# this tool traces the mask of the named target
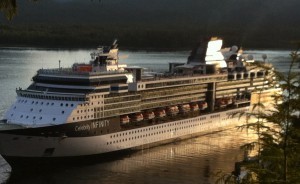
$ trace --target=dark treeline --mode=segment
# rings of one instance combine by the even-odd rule
[[[178,48],[184,49],[192,47],[201,36],[218,36],[224,38],[226,45],[237,44],[247,48],[291,48],[291,41],[300,40],[299,29],[300,17],[297,8],[300,4],[297,0],[287,0],[284,4],[278,0],[230,0],[226,1],[218,0],[207,1],[203,0],[136,0],[86,1],[74,0],[62,1],[48,0],[35,3],[28,1],[19,1],[18,14],[11,22],[5,20],[4,15],[0,20],[0,44],[7,46],[17,46],[21,45],[28,46],[59,47],[93,47],[99,44],[108,44],[115,38],[119,39],[121,48]]]

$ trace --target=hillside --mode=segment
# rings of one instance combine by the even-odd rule
[[[2,45],[29,45],[46,46],[89,47],[102,42],[107,42],[115,37],[119,38],[123,46],[137,48],[137,47],[183,48],[190,47],[199,36],[215,35],[224,37],[228,44],[237,43],[245,47],[260,48],[287,48],[291,46],[290,41],[300,40],[300,24],[300,18],[298,9],[300,1],[290,0],[283,2],[279,0],[229,0],[225,1],[219,0],[151,0],[96,0],[92,1],[70,0],[41,0],[36,3],[28,1],[18,1],[19,10],[18,14],[10,23],[2,16],[0,20],[1,28],[0,37]]]

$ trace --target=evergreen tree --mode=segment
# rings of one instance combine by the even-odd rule
[[[253,130],[257,135],[257,140],[242,146],[246,153],[255,152],[255,156],[253,157],[247,156],[242,162],[236,163],[236,170],[230,174],[223,174],[215,183],[299,183],[300,179],[300,125],[299,113],[300,107],[300,87],[299,82],[300,78],[300,74],[296,72],[293,72],[293,68],[298,67],[299,63],[299,55],[298,50],[291,53],[291,62],[287,72],[285,73],[274,70],[270,65],[263,63],[255,63],[256,66],[260,68],[264,68],[268,73],[264,87],[256,91],[258,99],[253,105],[252,112],[248,114],[240,114],[240,116],[247,115],[249,120],[246,124],[239,127]],[[264,100],[267,88],[273,88],[278,87],[282,93],[276,93],[272,96],[273,102],[270,107]],[[246,172],[245,176],[241,177],[241,168],[244,168]],[[275,78],[278,82],[274,82]]]

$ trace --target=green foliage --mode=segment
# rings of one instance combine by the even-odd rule
[[[0,11],[1,11],[6,15],[7,19],[11,20],[16,14],[17,10],[17,5],[16,0],[1,0],[0,3]]]
[[[254,130],[258,136],[257,141],[246,144],[241,148],[248,152],[256,151],[256,156],[250,157],[242,162],[242,166],[247,170],[247,176],[241,181],[236,181],[236,183],[296,183],[300,181],[300,157],[299,153],[300,149],[300,128],[299,123],[300,119],[296,116],[300,109],[299,104],[300,95],[299,84],[300,74],[293,72],[292,68],[299,62],[299,56],[298,51],[291,53],[291,63],[287,73],[282,73],[277,71],[273,71],[269,66],[265,66],[261,64],[256,63],[257,67],[261,67],[267,70],[271,76],[267,80],[269,79],[269,88],[273,84],[281,89],[282,93],[273,96],[274,101],[273,108],[266,109],[264,105],[260,102],[261,97],[259,96],[259,100],[257,104],[254,105],[253,113],[248,114],[257,121],[248,123],[240,127]],[[259,95],[263,94],[264,89],[258,90]],[[278,81],[278,83],[271,82],[275,77]]]

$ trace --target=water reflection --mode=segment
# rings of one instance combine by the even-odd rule
[[[12,173],[9,183],[42,183],[44,182],[57,183],[146,183],[212,183],[216,180],[214,174],[219,170],[227,172],[231,172],[234,166],[234,162],[242,159],[243,151],[238,147],[242,144],[253,140],[253,135],[247,136],[246,132],[241,132],[235,128],[233,128],[222,132],[218,132],[183,141],[148,149],[125,155],[107,162],[100,162],[88,165],[82,165],[57,168],[53,170],[47,170],[39,174],[35,173],[24,175],[21,173]]]

